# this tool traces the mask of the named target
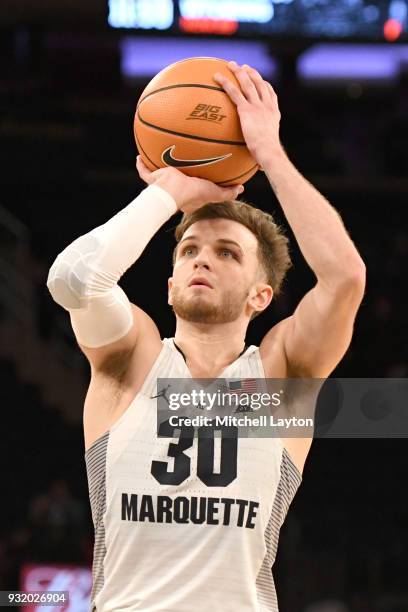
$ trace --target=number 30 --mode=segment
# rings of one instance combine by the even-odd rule
[[[215,487],[224,487],[229,485],[237,476],[238,427],[233,427],[212,425],[198,428],[198,442],[197,475],[205,485]],[[158,433],[162,436],[173,437],[175,429],[180,430],[178,443],[169,443],[168,456],[174,458],[174,471],[168,471],[168,462],[152,460],[151,473],[160,484],[179,485],[189,477],[191,472],[190,459],[184,452],[193,445],[194,427],[190,426],[172,427],[168,420],[160,424]],[[215,439],[214,434],[216,430],[221,431],[221,452],[220,473],[214,473],[214,451]]]

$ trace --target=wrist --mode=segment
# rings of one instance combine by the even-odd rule
[[[281,146],[270,149],[267,153],[256,158],[261,168],[266,174],[270,174],[285,165],[289,160],[285,151],[282,146]]]
[[[158,187],[165,191],[172,199],[177,210],[181,210],[181,209],[186,203],[183,191],[180,186],[179,182],[174,180],[174,177],[168,174],[164,175],[157,179],[153,184]]]
[[[279,141],[275,143],[275,139],[268,138],[258,142],[252,146],[248,146],[248,149],[252,156],[257,162],[262,167],[268,163],[270,159],[277,158],[285,154],[283,147]]]
[[[166,209],[169,218],[179,210],[178,205],[176,201],[171,192],[157,182],[153,183],[146,188],[146,191],[153,192],[155,196],[163,206],[163,210]]]

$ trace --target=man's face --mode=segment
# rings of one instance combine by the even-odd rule
[[[264,281],[264,276],[257,255],[258,244],[256,238],[246,227],[235,221],[224,219],[210,219],[196,222],[188,228],[178,246],[173,275],[169,280],[169,302],[173,307],[175,314],[181,318],[191,322],[212,324],[219,323],[228,323],[249,315],[256,306],[266,307],[271,300],[272,290]]]

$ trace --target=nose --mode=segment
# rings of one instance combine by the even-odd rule
[[[208,270],[210,269],[210,260],[208,250],[204,247],[204,248],[200,249],[196,256],[194,260],[194,270],[198,269],[202,267]]]

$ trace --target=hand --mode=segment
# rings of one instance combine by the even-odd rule
[[[240,85],[241,90],[233,84],[231,80],[219,73],[215,73],[214,80],[220,84],[231,99],[236,105],[241,124],[241,128],[249,151],[262,168],[275,149],[279,152],[282,148],[279,137],[279,127],[281,115],[279,110],[277,96],[272,86],[269,82],[264,81],[261,76],[256,70],[245,64],[241,67],[234,62],[229,62],[228,67],[237,79]]]
[[[174,199],[177,205],[178,209],[186,213],[190,213],[210,202],[214,203],[223,201],[236,199],[244,190],[243,185],[236,185],[229,187],[221,187],[210,181],[199,178],[187,176],[175,168],[171,167],[150,171],[143,162],[138,154],[136,166],[140,177],[149,185],[155,184],[168,192]]]

